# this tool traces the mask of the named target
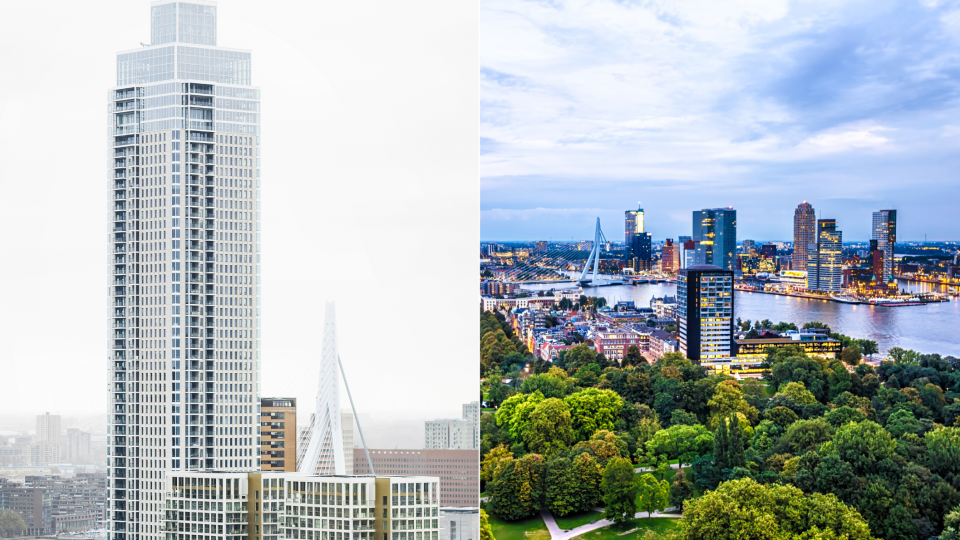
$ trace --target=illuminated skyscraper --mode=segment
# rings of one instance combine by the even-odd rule
[[[817,233],[816,242],[808,245],[807,254],[808,258],[807,269],[807,289],[825,292],[840,292],[842,287],[842,232],[836,229],[836,219],[819,219],[817,223]]]
[[[792,269],[797,270],[805,269],[807,265],[807,251],[808,247],[811,243],[815,243],[816,229],[815,230],[816,220],[814,208],[805,201],[795,209],[794,222],[794,250],[792,260]]]
[[[695,265],[713,265],[726,270],[734,270],[737,252],[736,229],[736,211],[732,208],[718,208],[693,211],[693,239],[696,244]]]
[[[733,291],[733,272],[713,265],[696,265],[679,271],[677,277],[677,310],[679,351],[687,358],[696,362],[713,359],[730,357],[733,351],[734,300]]]
[[[251,52],[217,46],[217,8],[215,2],[158,0],[151,3],[151,45],[117,53],[117,85],[108,91],[109,310],[110,408],[108,419],[108,540],[159,540],[165,538],[163,496],[171,472],[204,470],[259,471],[259,249],[259,90],[251,85]]]
[[[644,225],[644,211],[641,207],[636,210],[629,210],[625,211],[625,245],[629,246],[632,235],[645,232]]]
[[[883,269],[882,276],[878,276],[880,283],[886,283],[893,279],[894,249],[896,243],[897,231],[897,210],[881,210],[873,213],[872,230],[872,239],[877,240],[877,249],[883,253]]]

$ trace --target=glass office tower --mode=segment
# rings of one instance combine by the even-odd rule
[[[117,54],[117,86],[108,91],[108,240],[110,411],[108,418],[109,540],[163,539],[163,486],[171,471],[211,469],[246,471],[259,470],[259,285],[260,265],[259,226],[260,172],[259,89],[251,85],[251,52],[216,46],[217,6],[211,1],[174,2],[161,0],[151,3],[151,45]]]
[[[732,208],[717,208],[693,211],[693,219],[692,230],[696,248],[694,263],[698,265],[714,265],[720,268],[733,271],[736,259],[737,248],[736,231],[736,211]]]
[[[887,283],[893,279],[894,257],[894,251],[897,234],[897,210],[881,210],[873,213],[872,218],[872,239],[877,241],[878,249],[883,253],[882,270],[882,275],[878,276],[878,280],[883,283]]]

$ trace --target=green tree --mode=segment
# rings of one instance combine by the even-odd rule
[[[792,398],[797,403],[801,405],[809,405],[817,402],[817,398],[807,389],[804,383],[800,381],[790,382],[782,386],[776,394]]]
[[[10,509],[0,509],[0,536],[7,537],[19,536],[26,531],[26,525],[20,514]]]
[[[678,470],[670,487],[669,498],[670,504],[678,509],[682,512],[685,503],[693,497],[695,493],[693,484],[689,480],[685,471],[682,469]]]
[[[569,407],[574,431],[576,435],[576,440],[587,440],[598,430],[613,430],[623,406],[623,399],[613,391],[589,388],[565,397],[564,401]]]
[[[863,355],[867,356],[879,353],[878,345],[876,341],[871,340],[867,339],[857,340],[857,343],[860,348]]]
[[[778,406],[768,409],[764,414],[764,418],[772,422],[781,428],[786,428],[794,422],[798,420],[797,414],[791,409],[782,406]]]
[[[833,448],[841,458],[851,464],[858,473],[872,472],[876,470],[878,462],[894,455],[897,445],[890,434],[878,424],[868,420],[857,424],[851,423],[838,427],[833,437]]]
[[[605,517],[616,523],[621,523],[627,519],[632,519],[636,512],[636,502],[638,491],[638,487],[633,466],[628,459],[620,458],[612,458],[604,470],[601,486],[605,508]]]
[[[496,474],[504,468],[506,464],[515,458],[505,445],[500,445],[489,452],[484,456],[481,465],[481,470],[480,474],[481,480],[487,482],[492,481]]]
[[[684,509],[684,518],[680,523],[679,539],[688,540],[794,539],[853,540],[873,540],[868,524],[856,510],[844,504],[831,494],[826,495],[817,493],[805,496],[801,490],[793,486],[776,484],[762,485],[748,477],[722,483],[717,489],[687,503]]]
[[[579,343],[565,352],[564,359],[565,366],[568,370],[575,371],[581,367],[590,364],[596,364],[597,353],[585,343]]]
[[[573,443],[574,439],[569,408],[566,403],[556,398],[548,398],[537,404],[529,416],[529,421],[523,431],[523,439],[528,448],[532,452],[549,457]]]
[[[480,512],[480,540],[496,540],[493,534],[488,515],[481,507]]]
[[[670,422],[671,425],[695,425],[699,423],[697,416],[694,414],[685,410],[677,409],[671,413]]]
[[[670,459],[678,459],[680,463],[691,463],[697,458],[710,452],[714,444],[713,435],[704,426],[699,424],[693,425],[677,424],[656,433],[653,438],[646,443],[646,449],[649,454],[654,456],[663,455]]]
[[[564,516],[578,511],[577,488],[577,480],[572,462],[568,458],[558,457],[548,462],[546,480],[546,505],[553,514],[560,516]]]
[[[520,391],[524,394],[531,394],[538,391],[543,394],[545,398],[563,398],[567,393],[567,382],[550,373],[544,374],[537,374],[530,376],[523,380]]]
[[[859,364],[862,358],[862,353],[858,344],[852,344],[843,348],[841,352],[841,360],[846,364],[855,366]]]
[[[736,412],[726,419],[727,426],[727,432],[726,467],[732,469],[746,466],[745,449],[745,442],[743,433],[739,419]]]
[[[646,365],[648,363],[636,345],[630,345],[624,358],[622,364],[624,366],[632,365],[633,366]]]
[[[601,488],[603,469],[593,456],[587,453],[582,453],[573,458],[573,471],[577,481],[576,498],[576,511],[585,511],[598,505],[602,500],[602,492]]]
[[[782,443],[795,455],[804,453],[808,450],[815,450],[819,445],[832,439],[834,435],[834,429],[827,421],[822,418],[816,418],[807,420],[799,420],[790,425],[787,429],[782,438]]]
[[[806,330],[807,329],[823,329],[829,331],[830,327],[825,323],[818,321],[811,321],[804,324],[802,328]]]
[[[512,521],[535,515],[543,505],[545,477],[545,465],[542,457],[535,454],[528,454],[517,460],[510,460],[503,469],[498,472],[491,483],[492,489],[488,488],[491,494],[490,501],[493,512],[504,519]]]
[[[636,480],[639,505],[640,510],[648,512],[648,518],[652,518],[652,513],[656,511],[663,510],[668,505],[670,494],[670,484],[665,480],[658,480],[652,475],[646,472]]]
[[[726,380],[717,384],[712,397],[707,403],[711,411],[710,426],[715,428],[718,424],[721,418],[725,418],[734,413],[738,412],[744,414],[750,421],[755,422],[759,416],[759,412],[744,399],[742,391],[739,384],[735,381],[731,380]]]
[[[894,437],[902,437],[908,433],[917,434],[922,430],[922,426],[911,411],[903,409],[898,409],[888,417],[885,427]]]
[[[942,427],[928,432],[924,435],[927,451],[928,467],[939,474],[952,476],[960,474],[960,427]]]

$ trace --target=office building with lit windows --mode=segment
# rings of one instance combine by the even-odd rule
[[[737,258],[736,224],[737,220],[736,210],[732,208],[718,208],[693,211],[693,239],[695,247],[694,264],[699,265],[713,265],[726,270],[734,271]]]
[[[652,261],[652,235],[645,231],[644,211],[641,207],[636,210],[625,210],[625,235],[624,240],[625,244],[624,261],[625,265],[635,271],[647,271],[651,269]]]
[[[697,362],[728,358],[734,355],[733,332],[734,297],[733,292],[734,278],[732,270],[722,269],[714,265],[696,265],[679,270],[677,278],[677,308],[679,352],[692,361]]]
[[[872,239],[877,241],[877,248],[882,254],[882,275],[877,276],[879,283],[887,283],[893,279],[894,257],[894,251],[897,235],[897,210],[881,210],[873,213],[872,218]]]
[[[183,2],[161,0],[150,3],[151,44],[117,54],[117,84],[108,91],[109,327],[110,410],[108,417],[108,540],[171,540],[170,531],[164,531],[164,490],[170,488],[171,474],[208,469],[255,471],[260,469],[259,285],[260,91],[252,85],[251,52],[217,46],[217,3],[207,0]]]
[[[809,245],[807,251],[807,290],[831,293],[842,291],[842,232],[837,229],[836,220],[832,219],[819,219],[817,223],[817,231],[816,242]]]
[[[807,266],[808,256],[807,251],[810,244],[815,243],[816,233],[816,221],[815,210],[808,202],[804,201],[795,209],[794,222],[794,235],[792,263],[791,269],[796,270],[804,270]]]

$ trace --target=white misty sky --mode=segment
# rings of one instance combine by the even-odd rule
[[[337,301],[341,357],[371,444],[377,444],[376,426],[409,422],[418,430],[413,437],[398,435],[390,439],[422,443],[422,419],[459,416],[461,404],[476,399],[476,293],[474,281],[478,227],[478,7],[476,2],[342,0],[318,2],[223,0],[218,3],[218,45],[253,51],[253,84],[262,88],[262,395],[296,397],[307,415],[315,399],[324,300]],[[91,2],[12,2],[3,7],[7,27],[0,35],[0,186],[0,224],[4,233],[0,374],[0,413],[27,414],[49,411],[69,415],[104,414],[107,410],[107,89],[116,84],[115,54],[149,42],[149,1],[118,0]]]

